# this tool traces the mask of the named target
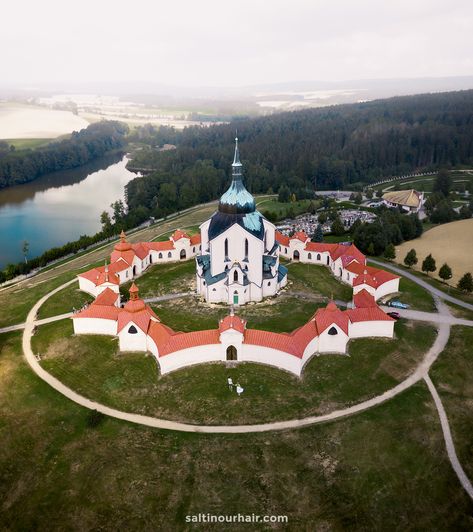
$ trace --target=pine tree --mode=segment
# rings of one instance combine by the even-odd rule
[[[430,253],[424,260],[422,264],[422,271],[427,273],[428,276],[429,272],[434,272],[436,269],[436,264],[435,260]]]
[[[444,263],[439,270],[439,277],[445,282],[452,278],[452,271],[450,267],[449,267],[447,263]]]
[[[339,236],[343,235],[345,233],[345,229],[341,220],[337,215],[331,226],[331,232],[336,235]]]
[[[384,257],[389,260],[394,260],[396,257],[396,253],[394,245],[391,243],[387,245],[384,252]]]
[[[404,259],[404,264],[409,268],[418,263],[418,260],[415,249],[411,249],[407,254],[405,258]]]
[[[469,293],[473,292],[473,278],[471,273],[467,272],[462,276],[457,285],[457,286],[461,291]]]
[[[316,242],[323,242],[323,233],[321,224],[318,224],[315,232],[313,236],[313,241]]]

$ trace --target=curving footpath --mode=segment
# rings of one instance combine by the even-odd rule
[[[396,396],[423,379],[431,366],[441,352],[445,347],[449,337],[450,325],[446,323],[439,324],[437,337],[424,359],[410,376],[393,388],[378,396],[349,407],[323,415],[277,422],[246,425],[197,425],[178,422],[120,411],[90,400],[72,390],[42,368],[36,359],[31,347],[31,339],[35,323],[35,317],[40,307],[47,299],[73,282],[69,281],[42,297],[33,307],[28,314],[23,335],[23,351],[30,366],[37,375],[55,389],[69,399],[84,407],[97,410],[108,416],[138,424],[156,428],[188,432],[209,433],[243,433],[273,431],[297,428],[339,419],[358,413],[378,405]]]
[[[428,291],[433,295],[439,298],[467,309],[469,310],[473,310],[473,305],[447,294],[433,286],[417,276],[392,264],[383,262],[370,258],[368,262],[390,270],[411,280]]]
[[[74,279],[45,295],[32,307],[25,322],[22,343],[23,352],[29,365],[40,378],[60,393],[72,401],[86,408],[98,411],[110,417],[132,423],[160,429],[197,433],[222,434],[254,433],[294,429],[336,420],[359,413],[379,405],[397,396],[421,380],[425,381],[434,400],[439,416],[449,459],[455,472],[468,495],[473,499],[473,488],[460,463],[456,454],[447,417],[439,396],[428,374],[430,368],[447,344],[450,332],[450,322],[446,320],[438,323],[438,336],[423,360],[412,374],[396,386],[380,395],[352,406],[323,415],[262,424],[236,425],[196,425],[125,412],[104,405],[88,399],[72,390],[42,368],[32,351],[31,339],[35,325],[40,322],[35,320],[39,308],[51,296],[73,283]],[[424,283],[434,296],[440,314],[448,316],[450,312],[448,308],[439,298],[430,285]],[[69,315],[64,315],[45,319],[40,321],[63,319]],[[412,276],[419,285],[421,280]],[[460,301],[449,296],[449,300]],[[442,292],[440,297],[446,298]]]

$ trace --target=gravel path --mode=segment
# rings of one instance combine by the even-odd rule
[[[70,400],[86,408],[96,410],[108,416],[132,423],[160,429],[198,433],[232,433],[254,433],[294,429],[344,418],[377,406],[397,396],[421,380],[425,380],[436,406],[440,420],[448,456],[454,470],[467,493],[473,500],[473,488],[460,463],[456,454],[447,416],[440,398],[428,374],[430,368],[448,343],[451,323],[466,322],[470,325],[469,320],[458,320],[452,316],[448,307],[440,298],[459,304],[460,300],[447,295],[431,286],[415,276],[411,275],[412,280],[422,286],[433,294],[439,313],[422,313],[418,311],[410,311],[413,319],[426,319],[437,324],[438,332],[436,339],[423,360],[412,374],[396,386],[380,395],[347,408],[341,409],[324,415],[269,423],[245,425],[196,425],[178,422],[136,414],[121,411],[90,400],[69,388],[42,368],[32,351],[31,340],[34,328],[39,323],[46,323],[66,318],[71,314],[66,314],[40,320],[35,319],[40,306],[50,297],[75,281],[75,279],[62,285],[40,299],[29,312],[24,328],[22,344],[24,354],[29,365],[39,377]],[[466,308],[473,307],[461,301],[461,306]],[[390,268],[395,271],[399,270],[403,276],[407,273],[395,268]]]
[[[448,294],[446,294],[412,273],[404,270],[392,264],[383,262],[369,258],[368,262],[392,271],[411,280],[425,289],[434,295],[446,301],[450,302],[467,309],[473,310],[473,305]]]
[[[462,467],[458,459],[455,449],[449,425],[447,416],[439,395],[435,387],[428,374],[424,378],[424,379],[434,400],[439,416],[448,455],[452,466],[463,487],[470,497],[473,500],[473,487]]]
[[[50,297],[72,282],[71,281],[54,290],[40,299],[30,311],[27,318],[23,335],[23,351],[30,366],[37,375],[55,389],[69,399],[87,408],[97,410],[108,416],[134,423],[157,428],[188,432],[205,433],[243,433],[260,432],[292,429],[335,420],[358,413],[378,405],[393,398],[421,380],[426,376],[430,367],[444,348],[449,338],[450,325],[445,323],[439,324],[437,337],[424,359],[410,376],[393,388],[378,396],[347,408],[335,411],[325,415],[283,421],[271,423],[244,425],[196,425],[171,421],[152,417],[120,411],[90,400],[72,390],[42,368],[36,359],[31,347],[31,339],[37,313],[42,304]]]

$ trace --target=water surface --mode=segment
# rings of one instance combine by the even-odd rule
[[[76,239],[85,234],[92,235],[101,229],[99,217],[103,210],[110,210],[110,205],[113,201],[124,198],[124,186],[137,175],[124,168],[128,160],[124,155],[109,155],[76,169],[48,174],[30,183],[0,190],[0,267],[23,260],[22,244],[25,239],[30,243],[29,257],[35,257],[51,247],[59,246]]]

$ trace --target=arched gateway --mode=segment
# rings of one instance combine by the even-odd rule
[[[227,348],[226,353],[226,357],[227,361],[236,361],[237,359],[237,350],[235,346],[231,345]]]

